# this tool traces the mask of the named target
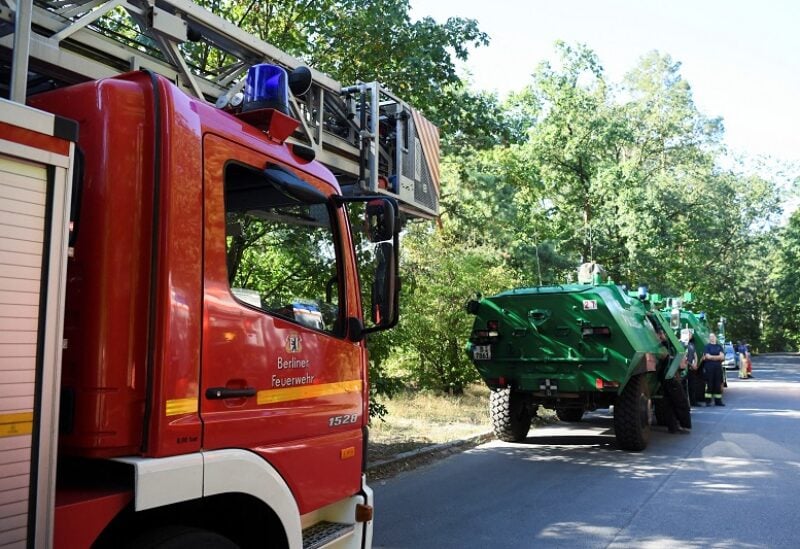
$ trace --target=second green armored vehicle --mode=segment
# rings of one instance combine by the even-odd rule
[[[467,310],[476,316],[467,351],[486,384],[491,388],[490,410],[494,433],[503,441],[520,441],[526,437],[533,417],[540,405],[554,410],[563,421],[580,421],[585,411],[614,406],[614,428],[618,444],[623,450],[642,451],[649,442],[651,415],[651,398],[658,397],[663,380],[675,375],[684,357],[683,348],[663,317],[650,308],[646,289],[640,287],[640,295],[631,295],[613,282],[604,282],[601,268],[593,263],[581,266],[578,284],[517,289],[469,302]]]
[[[696,313],[686,308],[688,304],[692,302],[693,298],[691,293],[685,293],[683,297],[677,298],[673,297],[665,299],[660,312],[663,318],[668,322],[676,335],[684,345],[688,344],[690,336],[694,337],[695,351],[702,356],[704,348],[709,342],[709,337],[712,332],[704,312]],[[735,358],[732,353],[729,360],[726,352],[726,359],[723,363],[723,387],[727,387],[727,367],[736,367]],[[725,339],[725,319],[721,318],[718,324],[716,333],[720,342],[724,345]],[[657,416],[659,410],[656,408]]]
[[[683,297],[677,298],[666,298],[663,306],[660,311],[663,317],[669,322],[670,326],[677,336],[683,341],[688,341],[689,334],[694,336],[694,343],[697,350],[701,351],[708,342],[711,331],[704,313],[696,313],[686,308],[688,304],[692,302],[692,293],[686,293]]]

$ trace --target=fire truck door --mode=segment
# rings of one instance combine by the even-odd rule
[[[334,483],[336,492],[358,490],[364,404],[363,347],[344,338],[345,307],[356,308],[355,299],[346,299],[348,275],[354,281],[353,266],[344,261],[342,245],[337,239],[344,219],[342,212],[327,202],[325,195],[305,192],[297,196],[277,191],[270,178],[280,178],[290,186],[299,173],[280,166],[262,154],[210,134],[205,138],[204,191],[205,200],[204,315],[201,397],[201,412],[204,424],[204,449],[239,447],[253,449],[278,466],[294,489]],[[315,182],[304,175],[305,185]]]

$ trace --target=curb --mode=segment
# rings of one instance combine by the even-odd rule
[[[392,457],[372,463],[367,464],[367,471],[369,471],[397,462],[416,457],[446,450],[462,446],[478,444],[491,440],[495,437],[492,431],[486,431],[486,432],[466,438],[424,447],[400,453]]]

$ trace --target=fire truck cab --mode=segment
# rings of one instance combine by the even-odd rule
[[[377,82],[346,87],[188,0],[0,0],[0,94],[12,98],[0,107],[0,547],[371,547],[372,495],[365,479],[369,387],[366,335],[393,327],[398,317],[398,235],[402,220],[438,215],[438,129]],[[205,66],[183,56],[202,46],[220,65]]]
[[[339,546],[367,546],[371,535],[371,496],[363,475],[368,414],[366,333],[392,326],[396,320],[396,204],[388,197],[344,198],[330,171],[284,142],[286,118],[272,109],[259,109],[264,129],[188,96],[160,76],[141,72],[65,88],[30,98],[32,107],[77,121],[79,157],[74,168],[76,208],[72,220],[73,242],[68,263],[60,391],[48,397],[59,401],[58,482],[55,494],[53,539],[56,547],[145,545],[153,540],[195,546],[214,539],[237,546],[315,547],[339,539]],[[348,202],[361,212],[357,222],[346,213]],[[37,524],[31,535],[43,535]]]

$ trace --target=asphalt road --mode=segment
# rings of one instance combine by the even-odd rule
[[[571,548],[620,547],[653,548],[800,548],[800,356],[759,356],[754,362],[754,379],[739,381],[732,370],[725,396],[727,406],[693,409],[693,432],[688,435],[671,435],[662,427],[655,427],[649,446],[643,453],[628,453],[615,448],[610,414],[594,412],[574,427],[562,424],[533,429],[523,444],[491,442],[417,470],[374,484],[376,510],[374,547],[379,548],[488,548],[567,547]]]

